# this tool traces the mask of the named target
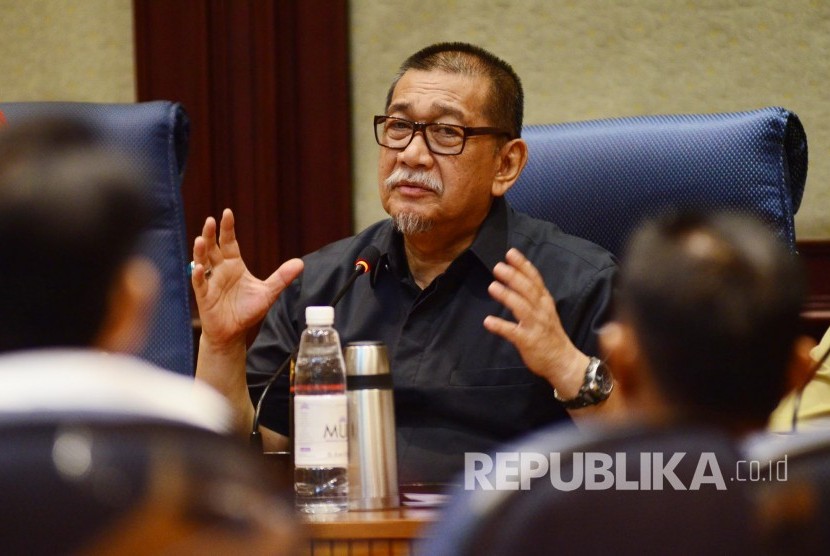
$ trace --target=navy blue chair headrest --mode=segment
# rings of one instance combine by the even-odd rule
[[[642,221],[668,209],[731,210],[749,212],[766,222],[795,250],[794,216],[801,202],[807,171],[807,139],[803,128],[796,114],[782,108],[772,107],[747,112],[687,115],[659,115],[547,125],[528,126],[522,131],[529,148],[529,161],[519,180],[506,195],[515,209],[555,223],[566,232],[589,239],[619,256],[629,235]]]
[[[108,104],[65,102],[36,102],[0,103],[0,111],[10,123],[33,117],[54,116],[75,117],[88,123],[102,140],[135,157],[140,170],[150,178],[147,193],[152,202],[154,219],[142,242],[142,249],[155,263],[161,275],[161,290],[152,320],[150,333],[145,350],[139,355],[158,366],[187,375],[193,375],[193,342],[189,292],[190,285],[186,270],[190,257],[186,237],[181,186],[187,160],[189,135],[189,120],[181,104],[167,101],[156,101],[134,104]]]

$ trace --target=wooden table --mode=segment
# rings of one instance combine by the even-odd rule
[[[436,517],[438,511],[429,509],[402,508],[393,510],[353,511],[334,514],[310,515],[300,517],[308,540],[307,550],[302,553],[310,556],[384,556],[391,555],[410,556],[416,554],[415,543]]]

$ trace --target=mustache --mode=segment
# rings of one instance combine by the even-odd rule
[[[434,174],[424,171],[418,170],[414,170],[404,167],[399,167],[392,172],[384,181],[384,186],[389,190],[402,183],[413,184],[427,189],[440,195],[444,192],[443,183]]]

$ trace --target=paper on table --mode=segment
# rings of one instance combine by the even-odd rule
[[[450,496],[446,494],[422,493],[403,493],[402,505],[410,507],[432,507],[444,505],[449,501]]]

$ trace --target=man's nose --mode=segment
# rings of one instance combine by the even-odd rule
[[[410,167],[422,167],[420,166],[430,167],[434,162],[433,156],[427,145],[423,131],[416,131],[407,147],[398,153],[398,160]]]

